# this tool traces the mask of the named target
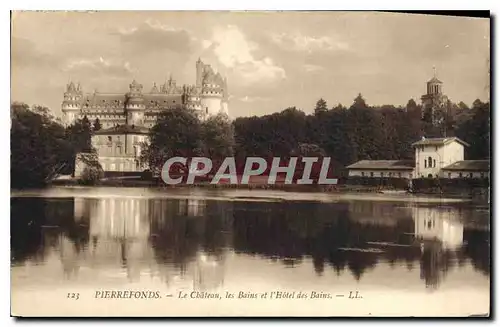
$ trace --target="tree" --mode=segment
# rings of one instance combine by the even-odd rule
[[[209,118],[202,122],[202,133],[204,150],[203,152],[211,158],[220,159],[234,154],[234,128],[226,114],[221,113],[217,115],[209,117]]]
[[[93,125],[93,129],[94,133],[95,131],[99,131],[102,128],[99,118],[96,118]]]
[[[199,156],[203,154],[202,131],[202,124],[194,111],[180,108],[177,108],[164,111],[150,131],[150,142],[145,147],[144,151],[141,152],[141,161],[146,164],[155,172],[159,173],[167,159],[178,156],[181,157],[188,157]],[[185,170],[187,166],[182,166],[181,168]]]
[[[46,183],[53,173],[59,170],[63,164],[68,164],[69,153],[71,153],[72,145],[65,137],[65,130],[61,125],[54,121],[47,115],[48,109],[42,111],[29,109],[29,106],[23,103],[11,103],[11,115],[12,119],[11,130],[11,185],[14,187],[23,187],[40,186]]]
[[[456,135],[471,145],[467,152],[468,159],[490,159],[490,106],[489,102],[484,103],[479,100],[475,100],[473,105],[472,112],[472,118],[463,122],[463,123],[458,126]]]
[[[314,111],[315,115],[320,115],[318,114],[324,113],[328,111],[327,103],[324,99],[320,98],[316,103],[316,105]]]

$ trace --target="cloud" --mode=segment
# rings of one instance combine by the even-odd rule
[[[325,69],[324,67],[318,65],[308,64],[304,64],[303,67],[306,72],[314,72],[321,71]]]
[[[64,70],[69,72],[78,73],[97,75],[112,76],[116,77],[125,76],[130,76],[134,71],[131,67],[129,62],[116,61],[106,60],[101,57],[100,58],[92,60],[85,59],[73,60],[69,62],[66,66]]]
[[[290,50],[311,52],[318,51],[345,51],[349,49],[349,45],[345,41],[338,40],[330,36],[324,36],[318,37],[308,36],[298,33],[289,34],[287,33],[282,33],[280,34],[271,34],[271,38],[273,42],[284,48],[290,49]]]
[[[143,53],[146,52],[160,52],[166,50],[182,54],[189,53],[192,49],[192,45],[193,39],[186,30],[173,28],[155,21],[147,20],[146,22],[136,27],[129,29],[120,29],[116,32],[114,34],[119,36],[122,44],[130,50]]]
[[[265,101],[269,100],[269,98],[256,96],[245,96],[237,99],[238,100],[240,101],[249,103],[261,101]]]
[[[23,38],[13,37],[11,43],[12,45],[11,50],[12,66],[22,67],[33,66],[39,67],[44,66],[53,66],[58,64],[58,59],[56,55],[45,53],[39,50],[32,41]]]
[[[266,56],[259,58],[255,58],[255,53],[258,49],[257,44],[250,42],[238,27],[232,25],[224,27],[218,27],[214,28],[211,40],[206,40],[202,41],[203,48],[211,48],[221,64],[235,73],[247,83],[264,83],[286,78],[286,74],[284,69],[276,64],[270,57]]]

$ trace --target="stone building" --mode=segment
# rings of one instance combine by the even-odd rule
[[[196,63],[196,81],[194,85],[177,86],[176,81],[171,78],[158,88],[155,82],[149,92],[143,92],[143,85],[134,80],[129,86],[129,91],[123,94],[103,93],[96,92],[89,94],[84,94],[80,85],[76,85],[72,82],[67,85],[62,108],[65,124],[72,124],[75,120],[85,117],[92,123],[98,118],[102,129],[95,132],[92,138],[92,147],[97,150],[98,161],[105,172],[141,172],[147,168],[140,163],[141,148],[148,139],[148,131],[156,122],[158,117],[163,111],[176,108],[195,110],[202,119],[208,116],[221,113],[228,114],[228,101],[227,80],[214,71],[212,67],[199,60]],[[75,176],[79,177],[87,165],[82,158],[82,154],[77,156],[75,167]]]
[[[72,81],[67,85],[62,104],[63,122],[68,125],[85,116],[92,122],[98,117],[102,127],[108,128],[124,124],[148,127],[152,127],[161,111],[173,108],[185,108],[197,110],[202,117],[219,113],[229,114],[227,80],[220,73],[216,73],[210,65],[205,64],[199,59],[196,63],[196,80],[194,85],[178,85],[172,77],[159,87],[154,83],[149,91],[144,91],[143,85],[134,80],[129,86],[129,91],[125,93],[112,93],[100,92],[84,93],[80,84],[75,85]]]
[[[119,126],[97,131],[92,137],[92,146],[96,149],[100,164],[104,171],[135,172],[143,171],[145,168],[140,161],[141,151],[144,143],[148,141],[148,134],[149,130],[145,127],[132,125],[117,125]]]
[[[464,147],[470,146],[467,143],[456,137],[442,138],[424,138],[412,144],[415,150],[415,158],[413,161],[403,160],[361,160],[347,167],[350,177],[358,176],[365,177],[382,178],[387,177],[413,179],[411,178],[489,178],[489,160],[464,160]]]

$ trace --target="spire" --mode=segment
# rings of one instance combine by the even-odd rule
[[[433,66],[433,77],[436,78],[437,78],[437,75],[436,68],[437,67]]]
[[[158,89],[155,81],[151,90],[151,93],[158,93]]]

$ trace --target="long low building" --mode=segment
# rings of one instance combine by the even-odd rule
[[[442,169],[442,177],[445,178],[489,178],[490,168],[490,162],[487,160],[462,160],[464,161],[459,161],[447,166]]]
[[[372,177],[386,177],[409,178],[409,179],[413,178],[413,174],[415,169],[415,162],[410,160],[361,160],[347,167],[349,170],[349,176]]]
[[[440,138],[424,138],[412,144],[415,150],[415,160],[361,160],[347,167],[350,177],[394,178],[404,178],[408,179],[419,178],[489,178],[490,166],[489,160],[464,160],[464,147],[469,146],[467,143],[456,137]]]

